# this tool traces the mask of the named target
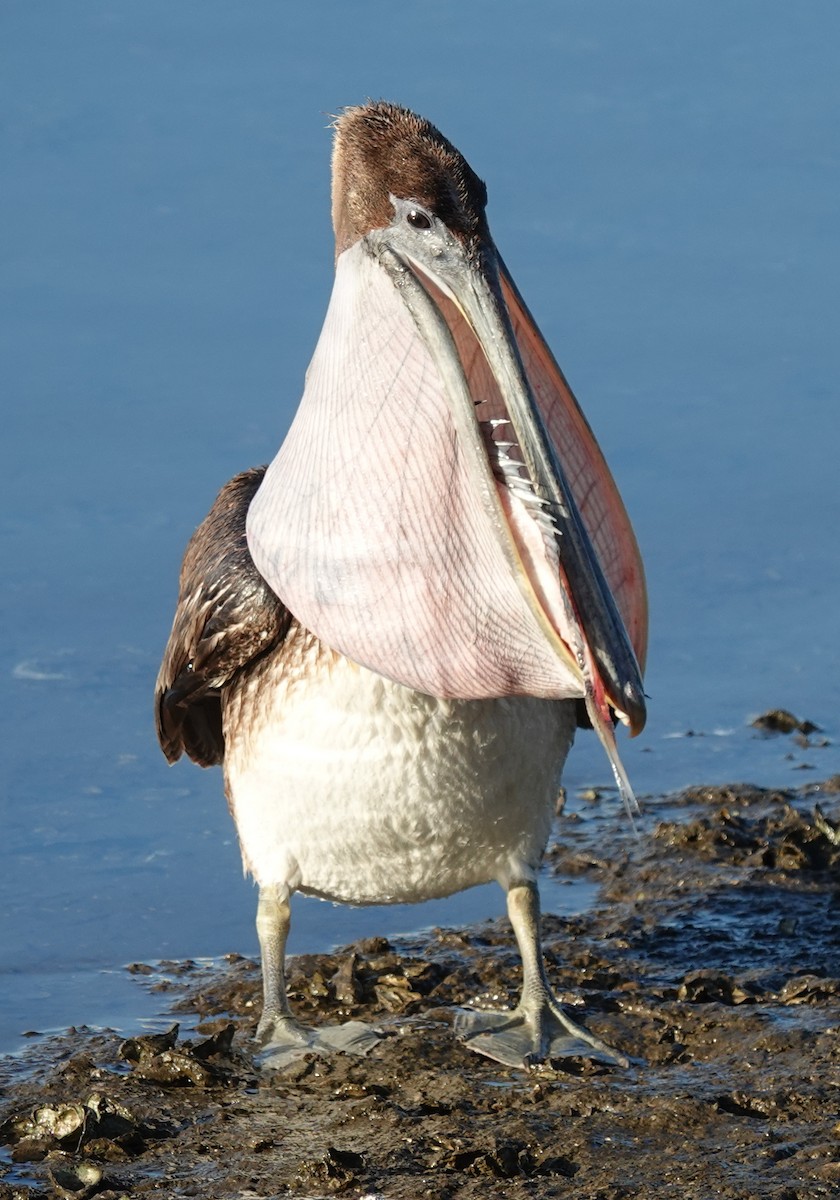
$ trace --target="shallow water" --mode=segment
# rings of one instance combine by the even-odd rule
[[[762,709],[780,704],[814,720],[837,741],[838,664],[838,273],[837,6],[812,2],[808,22],[782,3],[642,4],[482,4],[480,23],[431,3],[424,17],[371,3],[349,9],[331,3],[297,14],[263,1],[249,4],[247,17],[216,0],[89,3],[82,9],[13,0],[2,9],[0,169],[7,238],[0,294],[4,392],[2,551],[2,705],[4,870],[0,879],[0,1050],[16,1045],[22,1030],[78,1023],[128,1023],[143,1012],[140,989],[118,969],[131,960],[254,951],[252,888],[242,877],[218,773],[166,767],[154,744],[149,705],[184,542],[222,482],[240,468],[271,457],[290,419],[327,302],[331,280],[326,113],[374,94],[400,100],[434,119],[489,182],[491,224],[504,256],[581,399],[624,493],[647,563],[651,600],[650,727],[623,752],[640,794],[729,779],[791,785],[840,770],[837,749],[757,737],[746,723]],[[469,920],[501,911],[498,888],[411,910],[344,910],[310,901],[300,906],[292,949],[318,949],[363,934]],[[593,738],[581,737],[566,772],[569,792],[610,778]]]

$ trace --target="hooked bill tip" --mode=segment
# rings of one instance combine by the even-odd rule
[[[646,722],[646,705],[644,695],[631,682],[624,684],[623,693],[623,708],[615,705],[615,712],[618,719],[628,727],[631,736],[635,737],[644,729]]]

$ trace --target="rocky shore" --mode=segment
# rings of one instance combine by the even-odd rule
[[[573,1058],[517,1072],[481,1058],[453,1039],[453,1010],[468,1003],[494,1007],[516,1001],[520,969],[507,921],[393,942],[373,938],[331,954],[294,959],[289,987],[297,1013],[316,1023],[357,1019],[378,1025],[384,1037],[366,1058],[303,1056],[282,1071],[259,1070],[251,1043],[260,1001],[258,964],[235,955],[216,970],[192,963],[133,964],[139,985],[159,990],[161,1012],[173,1014],[169,1031],[125,1040],[107,1031],[83,1029],[33,1040],[26,1055],[0,1062],[4,1101],[0,1126],[0,1198],[161,1196],[231,1198],[341,1196],[414,1200],[420,1197],[569,1197],[591,1200],[661,1197],[802,1200],[840,1194],[840,778],[792,791],[743,786],[698,788],[648,804],[638,839],[631,835],[613,797],[588,796],[579,815],[560,820],[545,869],[565,875],[584,875],[600,885],[596,905],[578,918],[543,918],[549,974],[564,1003],[579,1004],[587,1025],[631,1060],[625,1071]]]

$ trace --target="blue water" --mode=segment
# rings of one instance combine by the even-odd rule
[[[433,118],[489,183],[493,234],[593,423],[633,516],[650,575],[650,727],[624,754],[641,794],[727,778],[791,785],[838,771],[838,471],[840,100],[840,8],[831,0],[794,5],[764,0],[678,5],[669,0],[391,4],[233,5],[222,0],[88,0],[83,4],[6,0],[0,7],[0,323],[3,505],[0,509],[3,871],[0,875],[0,1051],[17,1046],[20,1032],[83,1022],[132,1025],[147,1001],[119,967],[130,960],[254,951],[252,886],[243,879],[217,772],[164,765],[151,732],[150,694],[171,617],[180,552],[220,484],[240,468],[271,458],[291,417],[331,289],[328,114],[371,95],[395,99]],[[498,889],[483,889],[432,907],[357,912],[311,902],[298,905],[292,949],[319,949],[358,935],[475,919],[501,911]],[[749,718],[779,704],[821,724],[833,745],[808,749],[751,735]],[[569,791],[610,778],[594,739],[581,737],[566,774]],[[548,902],[572,910],[588,897],[571,889],[551,891]]]

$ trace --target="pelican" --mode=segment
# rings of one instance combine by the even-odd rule
[[[501,884],[523,964],[522,998],[514,1011],[459,1010],[455,1034],[477,1051],[512,1067],[579,1053],[617,1063],[624,1059],[566,1013],[551,990],[540,947],[538,877],[562,770],[583,707],[606,750],[625,801],[633,801],[612,734],[615,721],[637,734],[646,719],[641,672],[648,626],[643,569],[629,519],[591,430],[492,240],[486,216],[487,189],[460,153],[430,122],[395,104],[374,102],[344,110],[333,126],[332,207],[336,257],[333,292],[296,416],[271,466],[246,471],[227,483],[186,549],[174,622],[158,678],[155,704],[159,741],[170,763],[185,753],[202,766],[220,763],[245,867],[259,886],[257,925],[263,972],[263,1008],[257,1035],[275,1063],[308,1049],[365,1052],[377,1035],[358,1023],[315,1030],[296,1020],[287,1002],[284,961],[294,891],[352,905],[418,902],[494,880]]]

